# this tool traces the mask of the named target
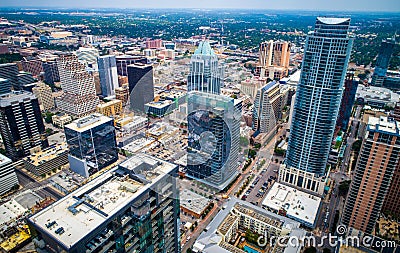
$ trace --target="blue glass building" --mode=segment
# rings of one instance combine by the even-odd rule
[[[389,38],[385,40],[382,41],[380,49],[375,66],[374,73],[372,77],[372,81],[371,84],[375,86],[382,86],[387,72],[392,54],[394,49],[395,43],[395,41]]]
[[[315,25],[315,29],[308,34],[303,59],[301,77],[297,89],[291,128],[287,153],[285,162],[287,166],[304,172],[308,172],[318,177],[324,176],[340,104],[342,95],[345,77],[353,40],[349,37],[348,32],[350,22],[350,18],[331,18],[317,17]],[[296,185],[304,187],[303,177],[297,179]]]

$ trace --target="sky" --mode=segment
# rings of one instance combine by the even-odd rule
[[[214,9],[224,8],[227,9],[268,9],[291,10],[301,10],[354,11],[381,11],[400,12],[400,0],[146,0],[66,0],[0,0],[0,7],[30,7],[53,8],[59,7],[70,8],[191,8]]]

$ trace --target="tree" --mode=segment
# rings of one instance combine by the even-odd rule
[[[349,180],[345,181],[340,182],[339,186],[338,188],[339,190],[338,194],[342,196],[345,196],[347,193],[349,189],[351,181]]]
[[[240,145],[243,146],[248,146],[249,145],[249,141],[248,138],[244,137],[241,136],[239,140],[240,140]]]
[[[358,153],[360,150],[362,142],[361,140],[359,140],[355,141],[352,145],[352,149],[353,151]]]

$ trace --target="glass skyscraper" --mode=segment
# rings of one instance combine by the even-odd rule
[[[119,87],[118,82],[118,78],[116,62],[116,57],[113,55],[108,55],[104,56],[100,56],[98,59],[98,66],[99,70],[100,82],[102,93],[104,97],[115,95],[115,88]]]
[[[187,82],[188,91],[198,91],[215,94],[220,94],[221,87],[223,78],[223,68],[220,66],[218,66],[218,58],[212,49],[208,41],[201,41],[198,47],[195,51],[191,58],[190,67],[190,71]]]
[[[314,31],[310,32],[307,38],[302,66],[302,71],[296,94],[296,98],[289,140],[288,149],[286,156],[286,165],[291,168],[311,173],[318,177],[324,176],[340,104],[343,91],[343,87],[353,39],[349,37],[348,32],[350,22],[350,18],[331,18],[317,17]],[[296,184],[299,186],[304,186],[303,178],[298,177]]]
[[[382,86],[387,72],[392,54],[394,49],[395,43],[394,38],[393,40],[389,38],[390,39],[384,40],[382,41],[379,53],[377,59],[371,84],[375,86]]]

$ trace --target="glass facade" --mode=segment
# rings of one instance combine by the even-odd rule
[[[352,40],[347,34],[350,23],[350,19],[346,18],[317,18],[315,26],[315,30],[308,35],[305,48],[301,76],[297,90],[286,160],[286,165],[300,170],[304,170],[322,176],[324,175],[342,95],[344,81],[352,45]]]
[[[389,66],[390,61],[394,48],[395,44],[394,40],[388,39],[382,41],[379,53],[376,62],[376,64],[372,78],[371,84],[375,86],[382,86]]]

